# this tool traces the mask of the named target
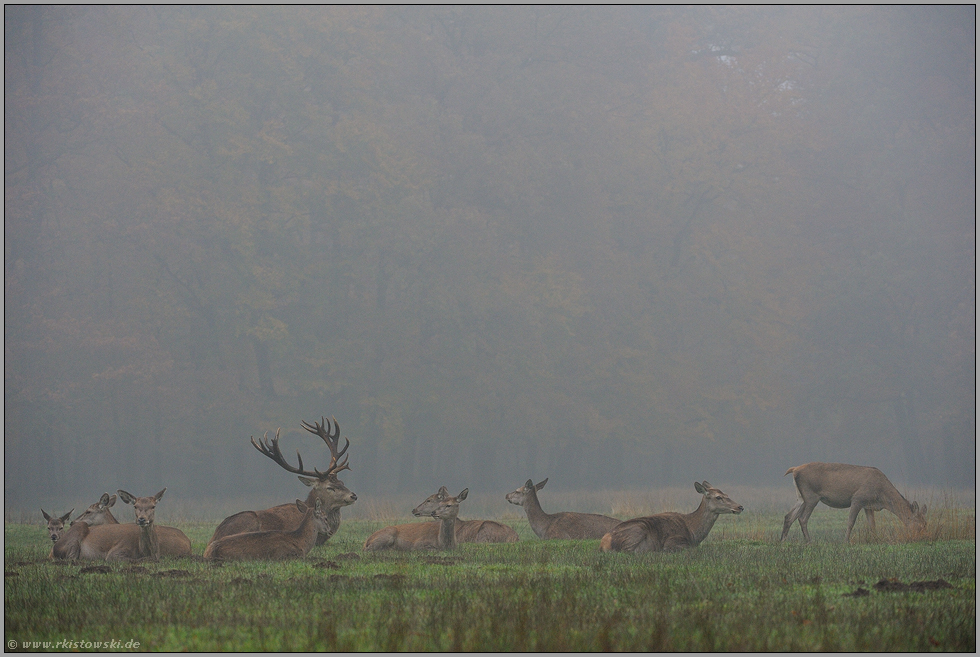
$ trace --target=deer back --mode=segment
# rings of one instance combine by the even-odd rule
[[[506,543],[519,541],[519,536],[513,528],[498,522],[487,520],[460,520],[457,517],[455,525],[455,535],[458,543]]]
[[[544,537],[548,539],[599,539],[623,521],[618,519],[598,514],[570,512],[555,514],[555,519],[548,528]]]
[[[294,506],[305,514],[299,526],[291,530],[268,530],[242,533],[223,537],[209,543],[203,557],[210,559],[232,559],[236,560],[253,559],[277,559],[300,558],[306,556],[315,544],[317,533],[315,517],[322,513],[322,505],[317,501],[312,508],[297,500]]]

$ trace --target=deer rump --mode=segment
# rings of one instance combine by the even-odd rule
[[[667,512],[656,515],[629,520],[619,524],[603,538],[603,549],[636,553],[683,550],[697,545],[696,539],[684,519],[684,514],[673,512]]]

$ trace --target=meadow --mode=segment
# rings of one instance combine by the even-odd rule
[[[490,545],[463,544],[454,552],[368,554],[360,549],[366,536],[388,523],[413,521],[394,512],[404,501],[368,504],[343,522],[336,536],[299,562],[209,563],[200,558],[133,563],[53,563],[47,560],[50,545],[39,521],[5,523],[5,641],[8,650],[189,651],[880,651],[976,651],[975,509],[949,497],[932,502],[927,534],[913,537],[887,512],[878,514],[878,531],[872,534],[861,516],[851,545],[843,544],[844,512],[820,506],[809,521],[814,543],[802,543],[797,525],[785,543],[778,542],[784,510],[758,503],[739,516],[722,516],[703,545],[682,553],[637,555],[599,553],[598,541],[540,541],[516,508],[497,517],[519,531],[519,543]],[[174,523],[191,538],[196,556],[200,555],[217,522],[190,519]],[[586,500],[552,496],[546,506],[553,510]],[[691,511],[698,498],[689,492],[672,508]]]

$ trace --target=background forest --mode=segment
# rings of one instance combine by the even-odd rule
[[[323,469],[326,451],[299,423],[334,415],[351,443],[347,486],[361,493],[433,492],[436,486],[503,492],[549,476],[556,489],[652,487],[693,482],[780,484],[786,468],[812,459],[877,465],[899,485],[973,486],[975,475],[975,7],[286,7],[6,6],[5,11],[5,498],[9,504],[124,488],[141,495],[165,486],[179,497],[297,490],[296,481],[253,451],[248,439],[283,426],[283,450]]]

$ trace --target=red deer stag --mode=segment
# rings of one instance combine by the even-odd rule
[[[162,556],[191,556],[191,545],[189,539],[179,529],[154,525],[155,507],[167,488],[151,497],[136,497],[122,490],[117,491],[123,501],[134,506],[136,517],[136,524],[107,524],[92,526],[78,522],[72,529],[79,528],[76,553],[58,557],[88,560],[117,560],[158,559]]]
[[[744,509],[720,490],[703,481],[695,484],[695,489],[703,496],[699,507],[690,514],[667,512],[625,521],[601,538],[600,549],[605,552],[612,551],[638,553],[667,551],[671,552],[698,546],[708,535],[719,515],[725,513],[740,514]]]
[[[77,558],[80,532],[87,531],[87,527],[106,524],[111,525],[119,524],[112,514],[110,509],[115,503],[118,496],[104,493],[98,502],[92,504],[70,523],[70,529],[57,539],[48,558],[52,559]],[[83,531],[82,525],[87,526]]]
[[[447,488],[443,485],[438,492],[430,496],[412,511],[416,517],[427,516],[436,518],[438,522],[411,523],[386,527],[373,533],[365,542],[364,549],[368,551],[377,551],[390,549],[404,551],[427,550],[453,550],[457,545],[455,522],[459,509],[459,504],[468,496],[468,489],[464,489],[455,498],[449,495]]]
[[[622,522],[615,518],[598,514],[571,512],[563,512],[552,514],[544,512],[538,500],[537,491],[541,490],[549,480],[547,478],[535,486],[529,478],[524,486],[506,495],[506,501],[524,508],[531,528],[538,537],[544,539],[598,539]]]
[[[267,433],[259,443],[251,438],[252,445],[261,453],[289,472],[299,475],[299,480],[312,488],[304,503],[308,507],[313,507],[318,499],[323,510],[322,515],[314,517],[318,533],[316,545],[324,544],[338,529],[341,521],[340,508],[354,503],[358,499],[337,476],[342,471],[349,468],[348,457],[342,458],[350,445],[346,438],[344,448],[338,449],[340,432],[339,425],[334,418],[331,432],[330,422],[322,418],[320,423],[301,423],[304,429],[319,436],[325,442],[331,453],[330,464],[325,472],[304,470],[301,456],[297,450],[298,467],[291,466],[282,455],[279,445],[279,429],[270,443]],[[305,517],[292,502],[260,511],[242,511],[223,520],[215,531],[209,544],[223,537],[246,532],[283,530],[292,530],[298,527]]]
[[[917,502],[910,503],[895,487],[878,468],[834,463],[811,462],[803,465],[789,468],[784,476],[792,473],[799,499],[797,503],[785,517],[780,541],[786,538],[793,523],[798,519],[805,541],[810,541],[807,525],[809,518],[817,504],[821,502],[833,508],[850,508],[844,541],[849,543],[853,526],[860,511],[864,509],[870,528],[875,529],[874,512],[887,509],[899,517],[906,527],[911,527],[916,531],[924,531],[926,524],[926,506],[919,507]]]
[[[289,531],[275,530],[240,533],[224,537],[210,543],[204,553],[204,558],[216,560],[271,560],[300,559],[306,556],[314,546],[318,536],[317,523],[318,519],[322,520],[322,502],[317,498],[313,507],[309,507],[300,500],[296,500],[295,505],[298,511],[304,514],[302,522],[295,530]]]

